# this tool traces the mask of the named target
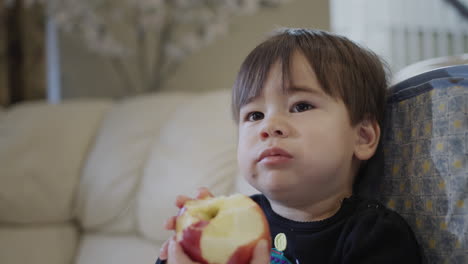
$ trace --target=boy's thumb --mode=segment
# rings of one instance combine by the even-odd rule
[[[254,250],[252,258],[250,264],[266,264],[270,263],[270,251],[268,246],[268,242],[266,240],[262,240],[257,243],[257,244]]]

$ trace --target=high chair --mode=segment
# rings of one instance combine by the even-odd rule
[[[440,68],[422,73],[392,86],[389,91],[386,112],[386,119],[382,134],[382,139],[377,155],[366,165],[358,190],[362,195],[376,198],[402,215],[411,226],[416,235],[426,262],[431,263],[468,263],[468,91],[468,64]]]

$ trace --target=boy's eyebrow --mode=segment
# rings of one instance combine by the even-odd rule
[[[291,85],[284,89],[284,91],[287,95],[288,93],[291,94],[303,92],[313,94],[317,96],[324,96],[325,94],[322,90],[316,89],[308,86],[302,85]],[[260,93],[259,95],[248,98],[245,101],[242,105],[241,108],[246,105],[251,103],[260,96],[262,95]]]
[[[253,101],[260,96],[253,96],[248,98],[247,98],[244,103],[243,103],[241,107],[246,105],[252,103],[252,101]]]
[[[324,95],[323,91],[307,86],[291,85],[286,89],[286,93],[297,93],[302,92],[314,94],[319,96],[323,96]]]

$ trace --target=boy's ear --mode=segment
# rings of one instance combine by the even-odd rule
[[[377,121],[373,121],[368,119],[366,119],[359,123],[356,127],[357,138],[354,153],[357,159],[362,160],[367,160],[371,158],[374,154],[377,148],[379,141],[381,133],[380,128]]]

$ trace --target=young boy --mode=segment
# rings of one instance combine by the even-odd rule
[[[380,138],[385,105],[386,75],[382,63],[375,54],[355,44],[346,38],[322,31],[301,29],[285,29],[275,34],[255,48],[244,61],[233,88],[232,106],[234,117],[239,127],[238,162],[241,175],[262,194],[251,196],[262,208],[269,221],[273,243],[270,258],[270,251],[263,241],[256,247],[252,263],[283,263],[421,263],[419,248],[412,231],[402,217],[377,202],[366,200],[353,193],[353,185],[363,164],[374,155]],[[172,263],[195,263],[188,259],[175,241],[171,240],[162,250],[161,259],[167,259]],[[183,197],[179,199],[179,206],[188,198]],[[173,219],[167,226],[173,229]],[[201,195],[208,195],[204,190]]]

